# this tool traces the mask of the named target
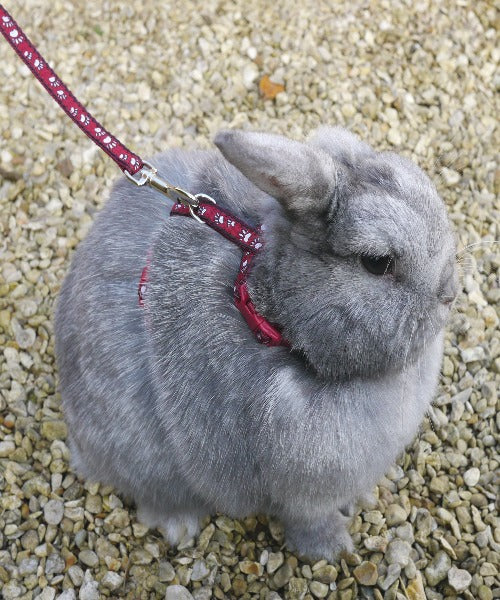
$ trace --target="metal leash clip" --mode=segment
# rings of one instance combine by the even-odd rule
[[[203,224],[203,222],[194,211],[199,207],[199,199],[202,198],[215,204],[215,200],[204,194],[200,194],[194,195],[180,188],[170,184],[157,175],[157,169],[147,161],[143,161],[143,166],[138,173],[139,177],[138,179],[126,170],[123,171],[127,178],[137,186],[143,186],[147,184],[161,192],[175,202],[180,203],[188,207],[191,215],[194,219]]]

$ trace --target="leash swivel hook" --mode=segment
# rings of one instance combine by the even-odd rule
[[[123,171],[127,178],[137,186],[143,186],[147,184],[161,192],[173,201],[184,205],[188,207],[191,215],[197,222],[204,223],[198,216],[195,211],[199,208],[200,197],[215,204],[215,200],[204,194],[200,194],[194,195],[181,188],[171,185],[157,174],[157,169],[148,162],[143,160],[143,166],[137,174],[138,178],[134,177],[131,173],[124,169]]]

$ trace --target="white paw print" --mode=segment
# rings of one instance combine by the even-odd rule
[[[10,18],[9,16],[3,16],[2,18],[3,24],[4,22],[5,27],[9,28],[12,27],[13,23]]]
[[[78,114],[78,109],[74,107],[71,107],[70,110],[70,114],[73,116],[77,116]]]
[[[67,98],[67,94],[62,90],[59,90],[55,93],[57,93],[57,97],[61,100],[65,100]]]
[[[198,213],[202,215],[204,215],[206,212],[206,207],[201,206],[198,210]]]
[[[35,68],[40,71],[41,70],[44,68],[44,64],[43,61],[39,60],[40,59],[35,59],[34,64]]]
[[[248,242],[250,239],[252,235],[252,232],[250,232],[244,229],[241,229],[243,230],[239,233],[239,237],[245,242]]]
[[[32,58],[32,52],[26,51],[24,53],[24,57],[28,59],[26,60],[31,60]]]
[[[119,156],[119,159],[127,161],[128,159],[128,155],[126,154],[121,153]]]
[[[224,216],[219,214],[218,212],[215,216],[215,223],[222,224],[224,224]]]
[[[100,137],[104,135],[105,133],[103,129],[99,127],[95,127],[94,131],[96,135],[96,136]]]
[[[89,116],[85,114],[82,114],[80,117],[80,122],[85,126],[89,124],[90,120]]]
[[[103,139],[103,143],[109,148],[107,149],[113,149],[117,144],[116,140],[115,140],[108,135],[107,137]]]
[[[235,225],[235,221],[228,218],[226,221],[227,226],[230,227],[234,227]]]
[[[253,243],[255,244],[253,245],[256,250],[260,249],[262,247],[262,243],[258,242],[255,242],[257,243]]]
[[[13,41],[16,45],[20,44],[23,40],[24,39],[22,35],[21,36],[19,32],[17,29],[13,29],[9,34]]]
[[[61,85],[59,80],[54,76],[53,76],[48,79],[48,80],[51,86],[54,87],[58,87]]]

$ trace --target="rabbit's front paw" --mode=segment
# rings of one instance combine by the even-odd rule
[[[303,556],[313,560],[322,559],[326,559],[331,562],[336,558],[341,551],[345,551],[352,552],[354,547],[352,540],[346,528],[345,519],[337,518],[333,518],[326,523],[325,520],[315,524],[299,524],[289,525],[285,527],[285,540],[287,547],[291,550],[296,552],[299,556]]]
[[[183,540],[187,540],[194,537],[199,533],[200,527],[200,515],[195,512],[187,512],[173,511],[167,514],[163,513],[159,513],[150,507],[143,504],[138,507],[137,512],[138,520],[152,528],[158,528],[171,546],[176,546]]]

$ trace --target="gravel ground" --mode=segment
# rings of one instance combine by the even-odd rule
[[[463,288],[451,315],[437,399],[417,438],[376,489],[377,507],[357,513],[351,528],[357,551],[334,564],[303,562],[283,548],[280,527],[260,516],[236,522],[220,515],[207,522],[200,537],[173,551],[158,533],[138,523],[133,509],[108,486],[79,481],[70,469],[54,361],[52,313],[59,288],[75,246],[81,241],[119,171],[62,114],[0,38],[0,222],[1,240],[0,325],[0,581],[5,599],[42,599],[155,598],[203,600],[209,598],[431,600],[450,598],[489,600],[500,597],[499,571],[500,537],[495,482],[499,467],[497,393],[500,372],[500,340],[498,326],[500,252],[498,244],[500,172],[496,162],[499,141],[495,126],[499,110],[494,81],[499,54],[495,27],[499,21],[492,2],[460,0],[302,2],[300,10],[292,0],[143,2],[8,0],[6,5],[70,88],[108,128],[139,154],[149,155],[173,145],[208,147],[215,132],[221,127],[241,127],[285,133],[300,139],[320,123],[343,124],[380,149],[391,148],[410,156],[432,176],[447,204],[458,237]]]

